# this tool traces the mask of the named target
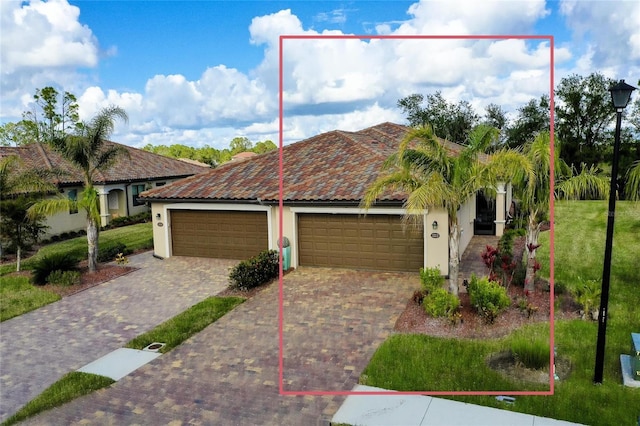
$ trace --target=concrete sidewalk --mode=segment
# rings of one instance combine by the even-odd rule
[[[578,424],[510,411],[427,396],[402,394],[397,396],[389,395],[350,395],[332,418],[332,423],[337,424],[343,423],[355,426],[383,426],[394,425],[401,426],[440,425],[453,426],[483,425],[498,426],[502,425],[509,426],[569,426]],[[368,386],[358,385],[352,391],[365,392],[383,392],[387,390]]]

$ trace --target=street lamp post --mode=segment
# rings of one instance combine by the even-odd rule
[[[631,94],[635,87],[626,84],[623,79],[620,82],[612,86],[609,90],[612,97],[612,103],[616,111],[616,124],[609,200],[608,215],[602,283],[601,298],[598,319],[598,330],[596,356],[594,379],[594,383],[601,384],[603,380],[603,375],[605,348],[605,341],[608,303],[610,282],[611,260],[614,225],[616,196],[616,185],[618,173],[618,163],[622,113],[630,100]]]

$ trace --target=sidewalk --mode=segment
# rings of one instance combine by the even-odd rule
[[[538,417],[532,415],[427,396],[417,395],[369,395],[365,396],[355,395],[350,395],[332,418],[332,424],[348,424],[354,426],[385,426],[392,425],[403,426],[438,425],[455,426],[481,425],[501,426],[569,426],[578,424],[548,418]],[[379,392],[387,390],[368,386],[358,385],[352,391],[367,392]]]

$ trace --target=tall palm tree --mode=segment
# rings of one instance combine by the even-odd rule
[[[98,244],[100,216],[99,203],[99,196],[93,185],[95,173],[106,169],[112,166],[119,156],[128,155],[128,151],[124,147],[104,143],[113,131],[115,119],[119,118],[126,122],[128,118],[126,113],[121,107],[111,106],[101,110],[90,122],[83,125],[78,135],[67,135],[63,138],[54,141],[53,146],[62,156],[80,169],[83,176],[83,187],[82,196],[75,200],[62,197],[44,200],[33,206],[30,210],[33,214],[40,214],[51,215],[73,209],[81,209],[86,212],[87,218],[88,262],[89,271],[94,272],[97,267]]]
[[[432,128],[429,126],[417,128],[409,132],[400,144],[397,153],[393,154],[386,162],[381,176],[369,187],[361,204],[366,209],[370,208],[386,190],[400,190],[408,194],[405,204],[407,212],[406,219],[419,218],[429,209],[443,208],[448,212],[449,232],[449,292],[458,295],[459,249],[460,232],[457,216],[458,209],[479,190],[485,188],[495,188],[498,181],[512,179],[518,169],[530,172],[529,162],[519,153],[514,151],[501,151],[489,156],[483,154],[497,136],[497,130],[487,126],[477,126],[470,134],[468,144],[456,155],[451,153],[439,138],[434,135]]]
[[[48,193],[56,192],[57,188],[47,179],[55,175],[55,170],[46,171],[33,169],[26,169],[20,158],[16,154],[0,158],[0,198],[1,234],[3,238],[9,240],[16,248],[16,270],[20,272],[22,250],[29,240],[35,240],[44,229],[42,224],[43,216],[37,216],[31,217],[27,215],[28,208],[35,203],[35,197]]]
[[[604,177],[597,174],[596,168],[583,166],[579,174],[575,174],[560,157],[560,148],[555,145],[553,162],[555,192],[551,194],[551,161],[550,136],[549,132],[539,132],[535,138],[524,147],[524,153],[530,163],[534,173],[520,176],[521,187],[520,196],[522,209],[528,213],[526,240],[527,259],[525,281],[525,290],[534,292],[535,286],[536,254],[541,226],[548,220],[551,196],[564,199],[599,198],[607,197],[609,191],[608,180]]]

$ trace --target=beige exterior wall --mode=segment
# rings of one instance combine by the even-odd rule
[[[457,213],[457,217],[460,230],[460,242],[459,251],[461,257],[474,234],[474,223],[476,212],[476,197],[472,196],[463,204]]]
[[[49,227],[43,237],[44,238],[49,238],[54,235],[58,235],[65,232],[77,231],[82,230],[86,230],[86,215],[84,211],[80,209],[77,213],[71,214],[69,212],[65,212],[50,216],[45,220],[45,224]],[[82,187],[78,186],[79,187],[70,187],[64,188],[64,193],[59,195],[67,197],[70,190],[76,190],[78,199],[82,196]]]

